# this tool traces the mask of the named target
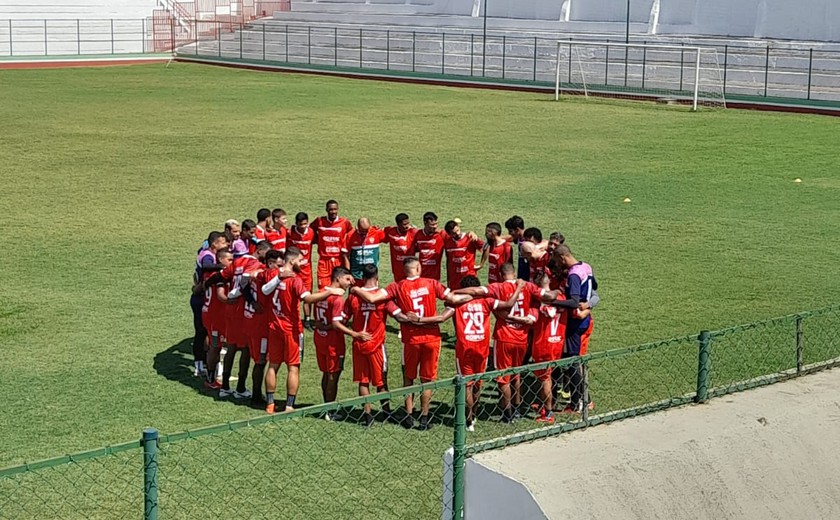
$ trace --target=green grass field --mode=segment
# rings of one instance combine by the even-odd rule
[[[252,218],[260,206],[321,215],[325,199],[336,198],[347,217],[369,216],[375,224],[388,225],[398,211],[407,211],[417,223],[425,210],[434,210],[444,220],[457,216],[479,234],[487,222],[519,214],[546,233],[561,229],[578,258],[593,264],[602,289],[592,350],[601,350],[813,308],[840,300],[836,225],[840,220],[840,177],[831,151],[836,147],[836,121],[824,117],[733,111],[689,111],[645,104],[575,100],[554,103],[549,96],[271,74],[178,64],[114,68],[0,72],[3,186],[0,209],[8,218],[0,234],[9,254],[0,281],[7,293],[0,304],[0,332],[4,353],[0,374],[6,420],[0,426],[0,467],[135,438],[149,424],[167,433],[261,414],[232,402],[218,402],[201,390],[189,372],[191,325],[188,296],[195,249],[205,235],[228,218]],[[319,403],[318,373],[311,349],[304,365],[299,403]],[[451,349],[441,359],[441,377],[455,372]],[[354,395],[348,373],[339,396]],[[398,359],[396,337],[389,338],[392,359]]]

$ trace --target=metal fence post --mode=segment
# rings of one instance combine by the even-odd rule
[[[412,72],[415,72],[416,68],[416,31],[412,31]]]
[[[266,24],[262,24],[262,58],[264,62],[266,59],[266,31],[265,33]]]
[[[812,74],[813,64],[813,48],[810,48],[809,53],[809,59],[808,78],[807,99],[810,100],[811,98]]]
[[[363,29],[359,28],[359,68],[363,68]]]
[[[585,357],[580,364],[581,376],[581,380],[583,385],[582,400],[582,406],[581,417],[583,421],[587,421],[589,418],[589,409],[590,399],[588,373],[588,361]]]
[[[284,45],[285,53],[285,62],[287,62],[288,64],[289,58],[289,37],[288,32],[289,28],[288,24],[286,24],[285,29],[285,47]]]
[[[143,458],[144,476],[144,520],[157,520],[159,507],[158,498],[159,485],[158,478],[158,445],[159,431],[153,428],[145,428],[142,433]]]
[[[442,33],[441,52],[441,74],[445,76],[445,54],[446,56],[445,50],[446,42],[445,37],[445,33],[446,32]]]
[[[465,463],[466,441],[466,384],[462,376],[455,376],[455,410],[453,452],[453,520],[460,520],[463,516],[465,500]]]
[[[534,44],[533,67],[533,81],[536,81],[537,62],[538,48],[538,39],[536,36],[534,39]],[[558,55],[558,61],[559,59],[559,53]]]
[[[80,28],[80,21],[81,20],[77,19],[77,48],[77,55],[81,55],[81,47]]]
[[[729,44],[725,45],[724,55],[723,78],[723,90],[724,96],[726,91],[727,76],[728,68],[728,45]]]
[[[801,372],[804,364],[803,358],[804,350],[804,342],[802,324],[803,320],[803,316],[797,316],[795,321],[796,349],[796,369],[797,373]]]
[[[311,26],[308,26],[307,46],[308,54],[308,64],[311,64]]]
[[[14,56],[13,51],[13,38],[12,33],[13,35],[12,26],[12,21],[10,18],[8,22],[9,28],[9,40],[10,52],[10,56]]]
[[[470,34],[470,75],[473,76],[474,74],[474,34]]]
[[[642,43],[644,43],[645,47],[643,47],[643,56],[642,69],[641,88],[643,89],[645,88],[646,70],[646,62],[647,42],[646,40]]]
[[[699,349],[696,394],[695,402],[702,403],[708,401],[708,394],[710,378],[710,372],[711,336],[709,331],[701,331],[699,335]]]
[[[110,21],[110,33],[111,39],[110,37],[111,49],[111,54],[114,54],[114,22],[112,18]]]
[[[505,79],[506,73],[506,35],[503,35],[502,44],[502,79]]]
[[[572,84],[572,72],[571,74],[573,64],[572,55],[572,37],[569,40],[569,54],[568,77],[568,84]],[[560,58],[559,53],[559,44],[558,47],[558,63]]]
[[[337,66],[337,54],[338,46],[337,31],[337,27],[335,27],[334,30],[334,66]]]
[[[48,49],[47,28],[47,21],[45,18],[44,23],[44,28],[43,26],[44,34],[44,55],[47,56],[48,54]]]
[[[609,43],[609,39],[608,39],[606,44],[605,65],[605,81],[604,86],[608,85],[609,69],[609,52],[610,48]],[[625,57],[627,53],[627,50],[625,47]]]
[[[386,31],[386,70],[390,70],[390,29]]]
[[[764,97],[767,97],[768,93],[769,66],[769,62],[770,50],[769,43],[766,47],[765,70],[764,94]]]
[[[680,85],[679,89],[680,93],[683,89],[684,73],[684,53],[685,53],[684,49],[685,48],[681,49],[680,73]],[[680,45],[684,48],[684,42]]]
[[[244,48],[243,39],[244,27],[244,23],[241,23],[240,26],[239,30],[240,34],[239,43],[239,58],[242,59],[243,57],[243,46]]]

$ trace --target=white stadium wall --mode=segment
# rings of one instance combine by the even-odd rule
[[[822,41],[840,41],[840,0],[631,0],[631,20],[635,25],[633,31],[638,33],[639,25],[647,26],[647,33],[669,35],[698,35]],[[574,29],[576,23],[587,26],[586,32],[617,33],[617,24],[624,24],[626,17],[626,0],[292,0],[292,11],[377,14],[384,15],[439,15],[469,17],[482,17],[486,2],[489,17],[499,19],[558,21],[558,30]],[[441,20],[442,24],[453,23],[449,21]]]

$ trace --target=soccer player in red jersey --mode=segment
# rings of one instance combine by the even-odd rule
[[[350,293],[345,304],[345,314],[351,322],[352,331],[358,334],[353,340],[353,381],[359,385],[359,396],[370,396],[370,384],[379,392],[387,391],[387,354],[385,344],[386,322],[386,313],[396,317],[402,313],[392,301],[375,303],[369,303]],[[378,268],[372,264],[368,264],[363,267],[364,284],[359,290],[376,294],[381,291],[378,284]],[[369,427],[374,421],[370,403],[365,403],[364,424]],[[387,414],[391,414],[390,403],[387,399],[382,401],[382,410]]]
[[[494,312],[501,313],[513,307],[517,303],[524,282],[519,284],[508,300],[503,302],[491,297],[479,297],[455,306],[448,306],[442,315],[432,318],[422,318],[411,316],[417,323],[432,323],[441,322],[451,317],[453,318],[456,337],[456,370],[459,375],[466,376],[482,373],[486,371],[490,339],[490,314]],[[475,418],[481,389],[480,380],[469,380],[467,384],[466,404],[467,408],[467,431],[474,431]],[[470,275],[461,279],[461,288],[480,287],[480,282],[476,276]]]
[[[415,233],[413,242],[412,251],[416,253],[421,265],[421,277],[440,281],[441,275],[441,268],[444,246],[444,233],[437,229],[438,219],[437,215],[432,212],[426,212],[423,216],[424,227]]]
[[[300,278],[296,276],[301,258],[300,250],[295,247],[288,247],[284,255],[284,264],[274,277],[262,286],[261,290],[264,295],[272,295],[272,313],[269,324],[268,358],[269,364],[266,376],[266,410],[268,414],[275,414],[274,394],[276,389],[276,376],[279,366],[285,362],[288,368],[287,385],[287,396],[285,410],[292,412],[299,384],[299,369],[302,357],[303,339],[300,311],[301,302],[314,304],[325,299],[334,293],[340,296],[344,294],[343,290],[328,287],[321,292],[313,294],[303,284]]]
[[[211,389],[219,389],[221,385],[216,382],[216,373],[222,345],[225,323],[224,304],[217,299],[216,282],[211,282],[211,278],[218,280],[218,272],[205,272],[205,278],[198,287],[205,292],[205,298],[202,310],[203,321],[207,334],[206,371],[207,379],[204,386]],[[228,267],[233,262],[233,254],[225,247],[216,252],[216,264],[223,269]]]
[[[352,288],[350,292],[370,304],[392,299],[404,314],[412,313],[421,318],[437,316],[436,300],[440,299],[452,304],[457,304],[469,299],[452,295],[439,281],[420,277],[421,268],[419,260],[413,256],[404,260],[406,279],[390,284],[385,290],[375,294],[357,287]],[[401,329],[403,345],[403,360],[404,386],[410,386],[418,376],[423,383],[436,380],[441,342],[440,329],[437,324],[428,326],[401,322]],[[431,400],[431,390],[424,390],[421,395],[421,406],[420,429],[426,430],[430,428],[428,413]],[[413,395],[407,395],[405,400],[406,414],[404,424],[408,429],[414,426],[413,412],[414,402]]]
[[[266,406],[262,390],[268,353],[268,343],[269,321],[273,303],[270,295],[265,295],[261,290],[263,285],[277,275],[277,271],[282,263],[282,254],[275,250],[268,250],[264,257],[265,269],[249,279],[249,287],[253,301],[250,299],[246,300],[244,316],[246,329],[249,341],[249,347],[251,358],[254,364],[252,372],[252,390],[251,403],[255,406]]]
[[[550,304],[542,303],[537,307],[530,310],[535,319],[532,355],[534,363],[553,361],[561,359],[563,352],[567,316],[566,309]],[[535,370],[535,375],[541,384],[538,396],[541,403],[537,422],[554,424],[553,407],[553,394],[552,369]],[[534,277],[534,284],[548,291],[551,282],[550,278],[546,272],[537,272]],[[562,293],[557,295],[556,300],[561,302],[564,298]]]
[[[238,399],[252,397],[247,392],[245,385],[250,364],[249,339],[245,321],[246,299],[243,295],[243,291],[247,292],[248,298],[252,299],[250,294],[247,290],[250,284],[249,279],[262,271],[264,267],[262,261],[272,246],[266,240],[256,246],[256,256],[246,255],[237,258],[218,275],[224,284],[217,288],[217,295],[219,300],[227,304],[225,308],[226,318],[225,337],[226,353],[223,360],[223,377],[219,397],[224,398],[232,394]],[[240,359],[237,392],[232,392],[229,385],[233,365],[237,351],[241,352]]]
[[[347,257],[346,242],[347,235],[352,231],[352,225],[349,220],[338,215],[339,207],[337,201],[329,200],[326,204],[327,215],[319,217],[311,223],[311,227],[315,234],[319,257],[317,269],[318,285],[319,289],[330,285],[332,271],[335,267],[342,266],[349,269],[349,262]]]
[[[530,274],[529,280],[533,282],[538,273],[547,273],[551,278],[552,274],[548,266],[551,256],[547,251],[548,243],[543,240],[541,231],[538,228],[532,227],[526,229],[523,233],[523,241],[520,246],[522,256],[527,260]],[[556,285],[553,289],[557,289]]]
[[[385,235],[383,242],[389,244],[391,268],[394,281],[399,281],[405,278],[403,266],[403,261],[412,254],[411,250],[414,238],[417,228],[411,225],[409,216],[405,213],[399,213],[395,218],[396,226],[388,226],[383,230]]]
[[[356,228],[348,235],[346,246],[350,269],[356,286],[361,286],[364,284],[363,275],[363,267],[366,265],[374,265],[378,268],[380,257],[380,244],[384,241],[385,237],[383,230],[371,225],[368,218],[363,217],[358,220]]]
[[[260,242],[267,239],[266,233],[271,227],[272,223],[271,212],[267,208],[263,208],[257,211],[257,218],[256,227],[254,231],[254,242]]]
[[[204,309],[206,296],[203,281],[220,268],[217,264],[216,253],[227,244],[226,238],[223,233],[215,231],[208,234],[207,248],[199,251],[196,260],[196,265],[193,277],[193,285],[190,305],[193,312],[195,335],[193,341],[193,351],[195,371],[196,376],[204,377],[206,373],[205,362],[208,337],[209,330],[205,328]]]
[[[445,234],[444,243],[444,248],[447,260],[447,284],[450,289],[457,289],[461,287],[461,279],[466,276],[475,276],[476,272],[475,259],[476,252],[482,249],[485,244],[473,233],[466,234],[461,232],[460,224],[454,220],[449,220],[444,227]]]
[[[303,212],[298,212],[295,217],[295,225],[290,228],[287,237],[287,241],[288,245],[296,247],[301,251],[301,258],[297,275],[303,281],[304,285],[310,292],[314,290],[311,261],[312,245],[316,235],[309,225],[309,215]],[[312,304],[303,304],[304,314],[303,324],[305,328],[312,330],[313,328],[311,322],[312,308]]]
[[[344,331],[349,329],[341,326],[346,317],[344,312],[345,302],[341,295],[331,295],[325,299],[315,304],[315,310],[317,326],[314,335],[314,341],[318,365],[322,375],[321,386],[324,403],[336,401],[339,379],[344,367],[344,360],[346,352],[345,336]],[[333,271],[329,287],[333,289],[340,289],[344,293],[354,282],[350,271],[342,267],[336,267]],[[331,418],[328,413],[327,419]]]
[[[501,236],[502,232],[501,225],[495,222],[490,222],[485,229],[485,237],[487,241],[482,251],[482,255],[480,266],[483,267],[489,260],[488,275],[488,283],[496,283],[502,281],[500,270],[501,265],[512,262],[513,256],[511,244]]]
[[[265,230],[265,235],[266,239],[271,245],[273,249],[283,252],[285,251],[287,244],[287,213],[282,209],[275,209],[272,211],[271,226]]]
[[[493,335],[494,345],[493,349],[495,369],[501,370],[520,366],[524,363],[528,345],[528,335],[527,326],[532,324],[535,319],[530,313],[530,309],[541,301],[551,301],[557,297],[559,291],[546,291],[527,281],[523,287],[515,305],[505,314],[497,314]],[[456,293],[476,296],[488,295],[500,300],[506,300],[517,290],[516,271],[513,264],[507,263],[500,268],[504,281],[483,287],[459,289]],[[511,376],[499,376],[497,381],[501,395],[500,405],[503,410],[502,422],[511,422],[518,414],[518,407],[521,402],[520,375]]]

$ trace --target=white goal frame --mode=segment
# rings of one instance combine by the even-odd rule
[[[555,81],[555,100],[559,102],[561,89],[561,48],[567,46],[604,48],[608,49],[612,48],[623,49],[626,57],[630,49],[646,49],[681,52],[695,53],[694,68],[692,110],[697,111],[700,91],[701,71],[701,56],[706,53],[716,54],[716,50],[697,46],[684,46],[653,44],[606,42],[557,40],[556,55],[557,59]],[[725,96],[722,101],[725,108]],[[718,72],[720,75],[720,69],[718,65]],[[609,67],[609,61],[606,66]]]

